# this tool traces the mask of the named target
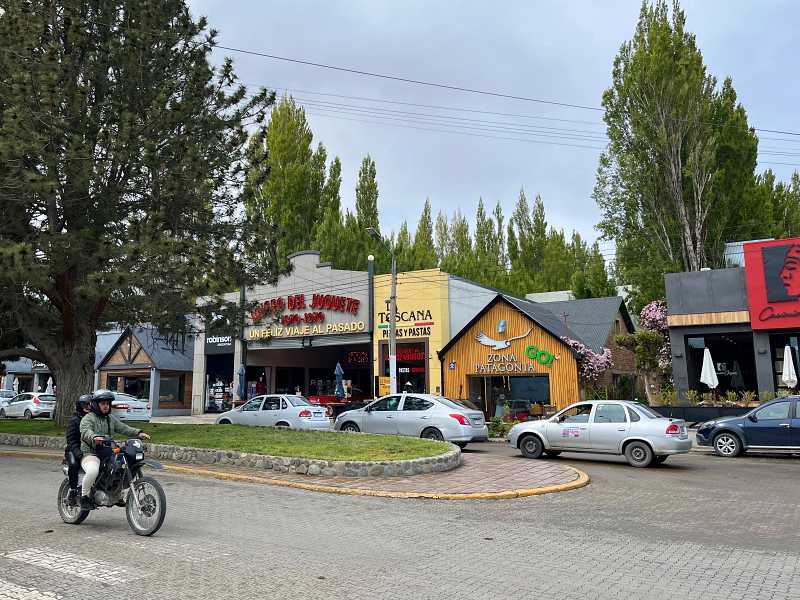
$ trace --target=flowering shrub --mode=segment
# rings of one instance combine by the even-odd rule
[[[642,310],[640,314],[640,326],[644,329],[667,333],[667,306],[665,301],[661,300],[655,300],[646,305]]]
[[[605,371],[613,366],[611,351],[607,348],[603,348],[601,353],[594,352],[593,350],[581,342],[568,338],[563,338],[566,344],[570,346],[575,352],[577,356],[578,369],[580,378],[583,383],[588,384],[594,383]]]

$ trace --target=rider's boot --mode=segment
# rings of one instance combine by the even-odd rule
[[[80,496],[80,506],[81,510],[94,510],[95,506],[91,499],[87,496]]]
[[[67,497],[66,501],[68,506],[72,507],[76,506],[78,497],[78,490],[76,489],[70,488]]]

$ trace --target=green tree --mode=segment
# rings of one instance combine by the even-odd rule
[[[217,37],[204,18],[194,22],[183,0],[146,0],[133,4],[119,0],[61,0],[0,3],[0,189],[3,217],[0,221],[0,285],[4,298],[0,320],[4,328],[14,329],[26,345],[0,352],[0,358],[17,355],[44,362],[52,369],[59,390],[57,412],[61,423],[67,419],[77,396],[90,390],[93,378],[96,331],[117,323],[150,323],[162,332],[165,343],[192,328],[184,316],[195,312],[196,297],[208,296],[207,312],[231,309],[227,316],[242,316],[220,297],[233,287],[274,277],[274,260],[266,260],[246,270],[236,259],[253,230],[239,215],[239,200],[233,191],[241,187],[248,123],[262,123],[275,97],[263,90],[249,99],[229,60],[216,69],[208,61]],[[274,248],[274,239],[261,239],[263,248]]]
[[[572,278],[572,291],[577,299],[587,298],[613,296],[617,295],[616,288],[613,280],[609,275],[605,260],[596,241],[592,246],[582,268],[576,269]]]
[[[407,222],[404,221],[401,226],[396,238],[393,242],[393,246],[397,263],[397,268],[399,272],[415,270],[415,249],[408,228]]]
[[[686,17],[676,0],[669,11],[667,0],[656,0],[653,4],[643,3],[633,39],[623,45],[612,66],[612,86],[603,95],[609,145],[600,162],[594,196],[603,214],[599,227],[605,238],[617,240],[617,272],[623,281],[636,285],[639,308],[648,300],[663,296],[663,272],[722,265],[724,241],[759,234],[763,225],[763,211],[752,201],[757,140],[749,128],[745,111],[738,103],[730,79],[717,92],[717,80],[706,69],[694,35],[685,30]]]
[[[297,105],[292,97],[285,95],[273,110],[268,124],[263,132],[253,137],[250,147],[251,164],[248,174],[248,184],[245,188],[244,199],[248,216],[263,232],[278,236],[278,252],[282,265],[287,266],[286,258],[290,253],[311,248],[315,239],[315,227],[323,217],[325,205],[323,194],[326,188],[325,177],[326,150],[321,144],[312,152],[313,136],[302,107]]]
[[[417,227],[413,242],[413,265],[415,270],[428,269],[433,268],[437,266],[437,259],[433,236],[433,228],[430,201],[426,199]]]
[[[449,224],[446,215],[440,211],[437,215],[435,226],[435,247],[437,264],[441,266],[444,262],[451,248],[451,242]]]
[[[359,226],[363,229],[370,227],[379,228],[378,197],[378,188],[376,174],[376,166],[374,160],[368,155],[363,160],[359,171],[356,189],[356,216]]]

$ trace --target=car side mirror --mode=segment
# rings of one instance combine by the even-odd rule
[[[364,407],[365,412],[372,412],[372,408],[371,406],[368,406]]]
[[[758,417],[754,414],[750,414],[749,416],[748,414],[748,419],[754,423],[758,421]]]

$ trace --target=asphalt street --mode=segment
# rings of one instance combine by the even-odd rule
[[[103,596],[119,598],[407,598],[668,599],[707,597],[733,599],[800,599],[800,459],[788,457],[724,459],[692,453],[651,469],[633,469],[614,459],[565,455],[556,459],[587,471],[593,482],[580,490],[515,500],[489,501],[398,500],[334,495],[157,473],[168,495],[169,509],[164,528],[153,538],[137,538],[128,528],[122,508],[97,511],[81,527],[63,525],[56,511],[55,494],[62,477],[56,462],[0,457],[0,600],[81,599]],[[479,444],[468,451],[516,455],[503,445]]]

